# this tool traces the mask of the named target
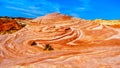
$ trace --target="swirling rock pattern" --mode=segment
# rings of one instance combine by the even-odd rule
[[[69,16],[60,14],[58,13],[54,13],[41,17],[39,17],[33,20],[26,26],[20,30],[12,34],[10,34],[0,35],[0,68],[17,68],[21,67],[26,68],[119,68],[120,66],[120,30],[119,28],[115,28],[105,25],[100,24],[93,22],[84,20],[77,18],[73,18]],[[46,46],[46,44],[49,44],[52,49],[53,50],[45,50]],[[34,45],[33,43],[34,41]]]

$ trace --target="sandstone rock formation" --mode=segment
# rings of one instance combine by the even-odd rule
[[[17,68],[21,67],[26,68],[119,68],[120,66],[120,28],[114,28],[110,26],[105,25],[90,21],[82,20],[84,19],[75,18],[69,17],[71,16],[64,15],[57,13],[53,13],[45,16],[39,17],[35,19],[33,19],[30,23],[20,30],[14,33],[10,34],[0,35],[0,68]]]

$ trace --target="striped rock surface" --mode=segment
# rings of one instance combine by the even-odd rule
[[[12,34],[10,34],[0,35],[0,68],[120,68],[120,28],[115,28],[105,25],[77,18],[73,18],[69,16],[60,14],[58,13],[53,13],[45,16],[39,17],[35,19],[34,19],[26,26],[20,30]]]

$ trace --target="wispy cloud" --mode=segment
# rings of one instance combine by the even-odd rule
[[[112,18],[113,17],[117,17],[119,18],[120,16],[119,11],[120,13],[119,6],[120,8],[119,3],[120,1],[116,0],[114,1],[110,0],[108,4],[108,0],[0,0],[0,5],[1,11],[0,15],[7,16],[5,15],[12,16],[19,16],[28,17],[26,16],[33,17],[42,16],[49,13],[56,12],[62,13],[65,14],[71,15],[75,17],[79,17],[81,16],[85,18],[90,18],[90,17],[94,18],[98,16],[99,17],[108,17],[108,16]],[[106,10],[106,12],[103,11]]]
[[[12,9],[25,12],[29,12],[30,10],[22,8],[11,6],[6,6],[6,8],[11,9]]]
[[[79,0],[77,1],[79,2],[80,1],[80,4],[80,6],[77,6],[79,4],[79,3],[77,3],[77,5],[75,3],[75,1],[73,6],[71,6],[71,4],[68,4],[66,7],[65,4],[61,4],[63,3],[62,0],[60,5],[60,3],[56,1],[57,3],[47,0],[23,0],[25,1],[18,0],[14,0],[10,1],[8,0],[7,3],[10,3],[4,7],[8,8],[6,9],[15,10],[19,12],[19,13],[24,14],[28,16],[34,17],[37,16],[35,17],[39,16],[44,15],[48,13],[55,12],[63,13],[74,16],[75,17],[79,17],[78,13],[81,13],[79,12],[84,11],[88,9],[89,8],[88,5],[89,7],[89,2],[90,0]],[[71,7],[68,6],[70,5]]]

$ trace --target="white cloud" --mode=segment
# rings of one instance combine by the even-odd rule
[[[7,1],[9,4],[4,7],[11,10],[14,10],[22,14],[28,15],[31,16],[37,16],[38,15],[39,16],[44,15],[48,13],[55,12],[59,12],[60,14],[60,7],[62,7],[58,4],[54,4],[51,2],[44,0],[38,0],[34,1],[30,0],[31,1],[27,0],[23,1],[19,0],[15,0],[11,1]],[[39,6],[39,4],[42,4],[42,6]],[[37,5],[38,4],[38,6],[34,6]]]
[[[20,8],[11,6],[7,6],[6,8],[13,9],[13,10],[17,10],[19,12],[28,16],[38,16],[36,14],[32,13],[31,14],[32,10],[27,9],[23,8]]]
[[[30,10],[22,8],[11,6],[6,6],[6,8],[17,10],[27,12],[31,11]]]
[[[40,7],[30,6],[27,8],[31,9],[36,10],[40,9]]]
[[[84,11],[88,8],[82,7],[77,7],[72,10],[76,11]]]

